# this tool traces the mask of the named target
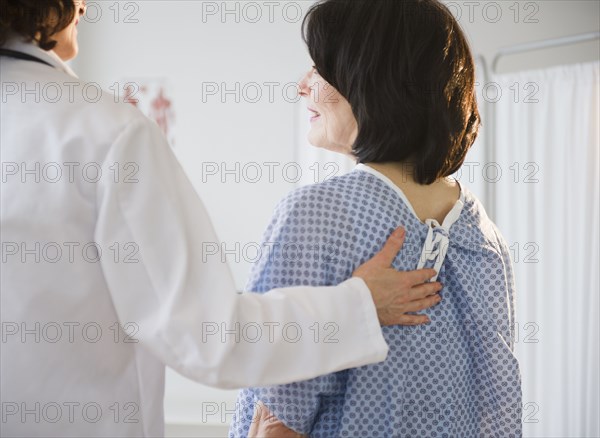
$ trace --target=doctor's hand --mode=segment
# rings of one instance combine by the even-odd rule
[[[405,236],[405,231],[402,227],[395,230],[388,239],[382,250],[370,260],[359,267],[354,271],[353,276],[362,278],[370,289],[381,326],[394,325],[417,325],[429,322],[429,318],[425,315],[406,314],[410,312],[418,312],[433,306],[440,302],[441,298],[438,293],[442,288],[441,283],[437,282],[424,283],[436,275],[436,271],[432,269],[423,269],[414,271],[398,272],[390,266],[402,247]]]
[[[273,415],[265,405],[260,401],[256,403],[252,423],[247,438],[306,438],[307,436],[298,433],[284,425],[277,417]]]

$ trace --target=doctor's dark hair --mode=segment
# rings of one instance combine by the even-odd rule
[[[40,48],[44,50],[52,50],[57,43],[51,37],[69,25],[74,18],[77,7],[74,0],[1,0],[0,11],[0,47],[4,46],[11,34],[16,34],[28,41],[37,41]]]
[[[322,0],[310,8],[302,23],[302,33],[317,72],[349,102],[358,124],[358,134],[351,151],[360,163],[379,162],[410,162],[413,166],[413,176],[416,182],[428,185],[442,177],[450,176],[462,166],[468,151],[477,137],[481,121],[476,100],[474,61],[465,35],[447,7],[437,0]]]

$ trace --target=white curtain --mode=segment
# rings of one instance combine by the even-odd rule
[[[490,82],[503,94],[486,96],[494,100],[495,141],[491,152],[494,158],[487,177],[493,184],[495,218],[497,224],[511,246],[517,285],[516,353],[521,363],[524,390],[523,405],[524,435],[534,437],[600,437],[599,369],[599,271],[600,267],[599,252],[599,62],[594,62],[494,76]]]

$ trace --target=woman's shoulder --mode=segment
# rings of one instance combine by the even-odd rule
[[[357,205],[360,204],[360,195],[354,175],[351,173],[333,177],[322,182],[299,187],[293,190],[281,199],[276,205],[272,222],[272,226],[280,226],[285,228],[289,226],[325,235],[335,235],[340,229],[353,229],[353,218],[356,214]]]
[[[280,206],[292,207],[297,210],[316,209],[328,210],[344,204],[351,200],[353,195],[358,195],[358,189],[355,172],[350,172],[340,176],[332,177],[322,182],[307,185],[296,188],[286,195],[279,203]]]
[[[461,215],[461,220],[456,223],[457,230],[453,230],[453,234],[456,242],[467,248],[485,248],[492,249],[500,255],[508,251],[508,245],[504,237],[495,223],[489,216],[484,205],[478,197],[467,188],[462,186],[463,200],[463,209]]]

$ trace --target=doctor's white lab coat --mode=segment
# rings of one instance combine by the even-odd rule
[[[164,433],[163,402],[165,365],[198,382],[225,388],[284,383],[383,360],[388,352],[368,290],[362,279],[352,279],[334,288],[297,288],[273,291],[268,294],[236,294],[230,271],[219,255],[207,257],[202,248],[218,241],[205,209],[156,124],[128,104],[114,102],[114,95],[96,95],[97,89],[78,80],[53,52],[46,52],[31,44],[13,41],[5,47],[33,55],[53,65],[1,57],[2,102],[0,115],[2,176],[1,203],[2,270],[1,275],[1,366],[2,436],[160,436]],[[336,344],[315,339],[315,329],[329,322],[337,324]]]

